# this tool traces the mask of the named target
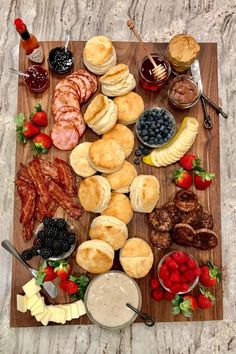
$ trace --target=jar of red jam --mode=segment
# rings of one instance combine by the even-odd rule
[[[49,74],[47,70],[41,66],[39,65],[34,65],[29,67],[25,73],[29,75],[28,77],[24,77],[24,80],[26,85],[29,89],[31,91],[35,93],[40,93],[44,91],[48,88],[49,84]]]
[[[159,64],[163,65],[166,71],[166,76],[161,80],[155,79],[153,75],[152,71],[154,67],[150,60],[147,56],[144,57],[141,63],[139,70],[140,80],[140,84],[144,89],[152,91],[156,91],[160,89],[168,79],[171,73],[171,68],[169,63],[167,59],[163,55],[155,53],[151,53],[151,55],[158,66]]]

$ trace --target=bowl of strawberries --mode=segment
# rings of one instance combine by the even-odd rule
[[[158,265],[158,276],[160,283],[165,290],[174,294],[184,294],[190,292],[197,284],[199,280],[199,276],[201,272],[197,262],[193,256],[181,250],[175,250],[162,257]]]

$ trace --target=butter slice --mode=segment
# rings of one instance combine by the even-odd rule
[[[77,307],[79,312],[79,316],[85,315],[86,314],[86,310],[84,304],[82,300],[79,300],[75,303],[77,303]]]
[[[17,310],[23,313],[25,313],[27,310],[28,301],[28,297],[25,295],[23,295],[17,294]]]
[[[41,289],[41,287],[36,284],[35,279],[36,278],[33,278],[22,287],[24,291],[28,298],[32,297],[34,295],[40,291]]]

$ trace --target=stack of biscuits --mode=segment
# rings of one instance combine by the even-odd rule
[[[174,200],[165,204],[159,208],[155,208],[152,213],[150,213],[148,217],[151,228],[150,233],[150,238],[153,245],[161,249],[166,249],[170,247],[172,241],[182,246],[191,247],[201,250],[205,250],[213,248],[217,245],[217,236],[213,230],[213,221],[212,214],[207,211],[205,211],[199,202],[196,194],[190,191],[185,190],[181,190],[176,193]]]

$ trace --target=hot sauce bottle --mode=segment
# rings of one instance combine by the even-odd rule
[[[39,64],[43,62],[44,58],[44,56],[42,48],[39,43],[36,37],[32,34],[30,34],[26,26],[22,20],[23,19],[17,18],[14,22],[16,29],[19,34],[21,38],[20,44],[24,49],[26,52],[27,57],[33,62]]]

